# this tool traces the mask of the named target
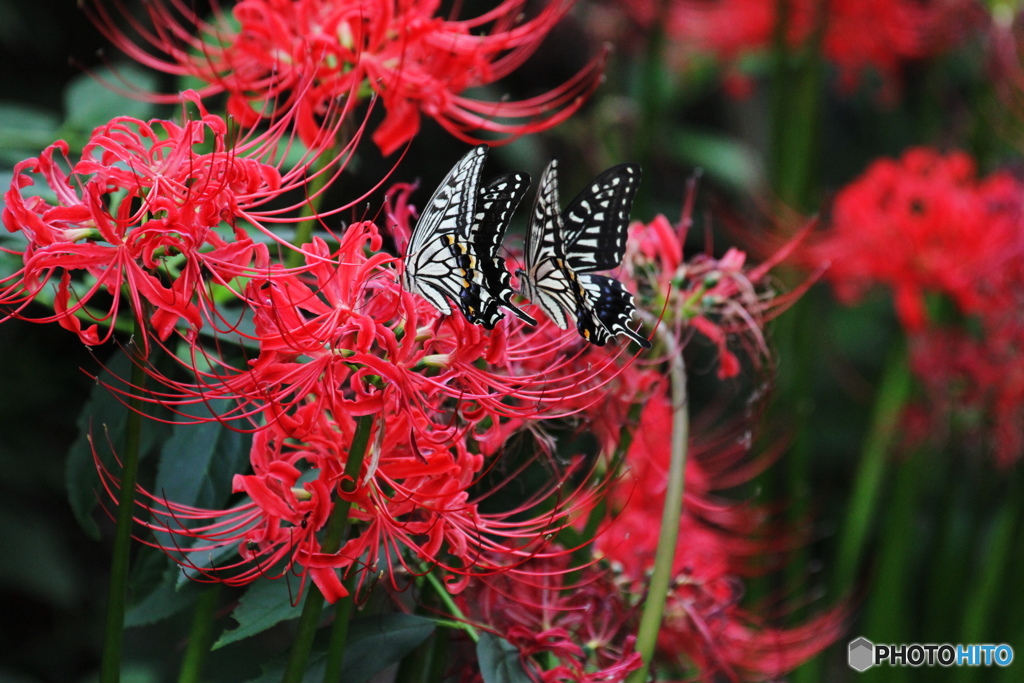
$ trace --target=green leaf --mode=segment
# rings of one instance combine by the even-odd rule
[[[181,571],[177,564],[164,568],[162,581],[143,597],[134,603],[126,612],[124,624],[126,628],[153,624],[175,615],[193,605],[205,586],[194,582],[178,587],[177,578]],[[165,559],[166,566],[166,556],[159,552]]]
[[[157,495],[179,504],[211,509],[223,506],[231,492],[232,477],[247,465],[251,435],[239,433],[216,421],[188,424],[195,419],[209,419],[213,413],[204,403],[185,407],[186,416],[179,416],[179,423],[174,426],[170,438],[162,449],[155,490]],[[230,405],[229,401],[218,401],[211,405],[218,414],[223,414]]]
[[[103,381],[110,378],[110,373],[105,371],[101,374],[76,422],[79,433],[69,452],[66,471],[66,481],[71,509],[88,536],[96,540],[100,538],[99,529],[92,517],[99,495],[107,495],[100,491],[100,484],[93,458],[93,446],[102,461],[110,467],[114,460],[111,445],[116,449],[122,448],[125,438],[127,408],[103,386]],[[109,366],[114,373],[130,373],[130,360],[121,353]]]
[[[213,646],[214,650],[264,631],[281,622],[299,617],[302,607],[301,602],[296,605],[291,604],[296,594],[289,587],[286,581],[265,579],[260,579],[252,584],[240,600],[239,608],[235,609],[231,616],[238,624],[237,628],[224,632]]]
[[[402,614],[383,614],[353,620],[350,624],[342,667],[342,681],[360,683],[367,680],[375,674],[400,661],[428,637],[434,631],[436,624],[432,619],[416,615]]]
[[[362,683],[389,666],[398,662],[413,650],[432,633],[436,625],[434,621],[425,617],[403,614],[382,614],[352,620],[349,627],[341,678],[344,683]],[[317,683],[323,681],[326,668],[326,653],[316,649],[309,657],[303,678],[304,682]],[[276,683],[281,680],[285,667],[284,659],[278,659],[266,665],[262,675],[249,683]]]
[[[84,74],[73,80],[64,91],[64,102],[66,117],[65,124],[79,130],[89,131],[119,116],[128,116],[140,119],[148,119],[154,115],[155,107],[153,103],[131,98],[111,90],[107,83],[123,89],[151,92],[157,89],[156,76],[151,72],[130,64],[123,64],[113,68],[101,68],[92,73]]]
[[[485,631],[481,631],[476,650],[482,676],[485,683],[530,683],[531,679],[523,668],[519,652],[512,644],[500,637]]]
[[[763,167],[757,156],[748,146],[737,140],[711,133],[691,130],[684,130],[675,132],[671,139],[671,149],[676,159],[682,163],[702,168],[710,177],[737,190],[752,191],[756,190],[765,184]]]
[[[23,159],[37,155],[41,149],[54,142],[57,137],[60,120],[56,114],[48,110],[12,102],[0,102],[0,159],[9,163],[15,163]]]
[[[259,524],[260,519],[251,519],[237,527],[237,513],[234,508],[207,523],[210,528],[223,528],[224,524],[233,521],[236,525],[234,539],[225,540],[223,544],[210,547],[210,541],[205,537],[187,538],[179,536],[173,537],[166,532],[153,532],[157,540],[166,548],[181,548],[181,557],[187,557],[187,563],[182,567],[178,577],[179,587],[187,584],[201,575],[206,568],[223,566],[238,557],[239,539],[243,538],[245,532]],[[251,501],[246,498],[238,504],[245,504]]]

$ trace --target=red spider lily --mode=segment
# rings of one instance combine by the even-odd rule
[[[339,570],[360,575],[387,566],[389,578],[433,564],[448,572],[452,591],[473,574],[499,572],[537,555],[552,536],[595,506],[597,493],[572,483],[585,463],[570,464],[531,495],[497,512],[480,510],[480,501],[493,497],[493,491],[475,492],[481,480],[503,455],[499,444],[510,432],[536,420],[570,415],[592,405],[622,370],[614,351],[587,345],[549,324],[527,329],[517,321],[505,321],[489,332],[457,316],[442,316],[428,302],[401,289],[393,258],[379,251],[382,239],[374,223],[358,222],[345,229],[334,252],[319,238],[303,248],[307,263],[290,271],[274,266],[250,277],[241,301],[253,311],[253,331],[225,330],[214,343],[193,336],[189,383],[149,370],[162,388],[148,393],[148,400],[172,406],[227,397],[238,405],[225,416],[210,416],[228,423],[247,416],[257,434],[250,457],[253,473],[235,477],[235,490],[250,499],[227,510],[197,510],[144,493],[151,517],[145,523],[174,558],[208,578],[243,584],[262,574],[307,573],[328,596],[340,595]],[[336,553],[323,553],[315,536],[339,497],[351,501],[355,535]],[[345,483],[344,475],[355,422],[368,416],[375,422],[373,446],[357,481]],[[401,190],[390,212],[399,235],[408,225],[408,209]],[[237,551],[238,559],[209,566],[209,558]],[[241,351],[254,346],[257,354],[247,360]]]
[[[125,299],[137,320],[149,322],[142,335],[148,341],[149,331],[164,341],[180,323],[195,331],[211,320],[211,287],[232,288],[232,280],[268,269],[267,246],[254,242],[248,228],[279,241],[261,222],[267,219],[286,220],[281,214],[296,208],[267,206],[289,191],[305,189],[309,179],[308,164],[323,148],[311,148],[293,170],[282,170],[280,160],[289,145],[289,116],[275,122],[260,136],[230,130],[227,121],[206,111],[194,92],[181,96],[197,108],[197,115],[180,125],[166,120],[143,121],[121,116],[94,131],[78,162],[70,162],[66,143],[58,142],[46,148],[40,156],[17,164],[1,218],[8,231],[22,235],[28,242],[21,252],[23,268],[2,282],[1,302],[16,306],[14,315],[27,318],[26,306],[52,283],[54,288],[54,315],[33,318],[40,322],[56,322],[77,334],[86,345],[108,341]],[[338,173],[327,160],[321,173]],[[83,327],[80,317],[98,323]]]
[[[478,18],[459,20],[440,17],[438,0],[376,0],[372,2],[328,2],[324,0],[243,0],[232,7],[230,16],[215,3],[210,22],[197,16],[188,4],[177,0],[147,3],[152,30],[130,20],[138,39],[125,34],[101,2],[93,6],[93,19],[112,41],[136,61],[170,74],[195,76],[207,84],[202,93],[227,92],[230,112],[246,121],[255,116],[250,102],[280,101],[279,108],[296,108],[301,139],[314,139],[325,111],[342,96],[358,100],[374,92],[380,96],[387,115],[372,137],[385,154],[391,154],[416,136],[422,114],[432,118],[456,137],[469,142],[480,142],[474,131],[487,130],[509,138],[550,128],[573,113],[599,81],[602,58],[596,59],[559,88],[518,102],[478,100],[462,95],[468,89],[494,83],[515,69],[529,56],[571,6],[570,0],[555,0],[530,19],[521,22],[526,0],[505,0]]]
[[[827,276],[842,300],[854,301],[871,285],[884,284],[892,289],[898,317],[909,331],[919,330],[928,322],[924,299],[929,292],[949,296],[966,315],[1003,309],[998,302],[1002,284],[996,279],[1022,250],[1020,183],[1007,173],[997,173],[978,179],[973,161],[965,153],[942,154],[924,147],[907,151],[899,160],[877,160],[866,172],[837,195],[833,209],[832,230],[808,249],[805,260],[831,263]]]
[[[794,548],[799,538],[768,524],[769,511],[755,504],[729,501],[715,496],[714,489],[735,486],[764,467],[767,461],[737,467],[748,448],[748,439],[717,439],[710,444],[695,444],[687,461],[687,492],[673,567],[675,579],[668,598],[665,617],[659,634],[657,658],[702,678],[724,675],[733,680],[778,676],[808,660],[841,635],[842,608],[831,610],[801,626],[783,629],[768,626],[749,608],[741,605],[744,576],[755,576],[779,564],[778,558]],[[670,432],[672,410],[663,390],[647,399],[638,430],[628,452],[624,477],[615,483],[607,499],[614,514],[596,538],[596,551],[620,574],[619,584],[627,594],[643,595],[658,542],[658,523],[662,510],[669,447],[664,435]]]
[[[662,324],[669,325],[678,338],[696,332],[717,346],[719,363],[718,376],[722,379],[738,376],[743,364],[734,350],[737,342],[754,368],[761,368],[770,357],[763,333],[764,322],[782,310],[803,292],[803,288],[779,296],[769,284],[768,272],[794,248],[792,243],[757,267],[747,267],[745,253],[732,247],[719,260],[708,254],[700,254],[687,261],[683,260],[683,244],[690,221],[693,192],[692,187],[683,218],[676,228],[663,216],[658,216],[649,224],[634,223],[630,229],[630,238],[624,263],[636,279],[647,286],[641,286],[641,296],[649,296],[648,310],[664,310]]]
[[[1021,307],[996,320],[991,317],[982,321],[980,333],[974,336],[963,330],[949,329],[927,330],[915,336],[911,346],[911,368],[926,388],[926,404],[918,417],[923,418],[923,429],[918,430],[922,440],[948,432],[949,415],[957,415],[959,426],[966,428],[972,443],[985,443],[992,449],[997,465],[1006,468],[1019,461],[1024,451],[1024,365],[1021,360],[1024,349],[1024,328],[1021,324]]]
[[[857,84],[861,74],[873,68],[888,86],[898,83],[901,65],[906,61],[929,58],[943,53],[959,42],[971,28],[978,26],[984,12],[973,0],[842,0],[830,0],[825,21],[823,52],[839,69],[842,85],[849,89]]]
[[[465,431],[465,421],[475,422],[480,411],[503,418],[566,417],[601,399],[601,389],[620,372],[619,351],[595,349],[549,323],[530,329],[506,319],[490,332],[457,316],[442,316],[428,302],[401,289],[395,258],[380,251],[382,240],[374,223],[360,222],[348,227],[333,252],[319,239],[302,248],[307,263],[290,270],[273,265],[251,276],[240,300],[251,314],[253,329],[247,332],[228,326],[212,338],[189,336],[188,380],[182,381],[150,367],[150,374],[161,388],[120,387],[116,389],[172,408],[222,397],[236,402],[236,409],[209,419],[278,421],[300,439],[306,427],[297,408],[312,402],[337,415],[365,415],[384,410],[408,416],[404,424],[424,427],[412,436],[419,448],[432,448]],[[407,239],[411,210],[407,201],[409,186],[396,187],[386,212],[398,245]],[[480,442],[500,441],[487,433],[473,434]],[[487,429],[503,429],[496,420]],[[383,385],[388,391],[373,394]]]
[[[590,566],[572,573],[568,555],[557,554],[552,557],[534,559],[511,572],[497,576],[476,579],[458,601],[469,619],[502,636],[519,651],[521,661],[534,680],[549,682],[609,683],[624,680],[627,674],[641,667],[640,654],[634,651],[633,611],[607,573]],[[479,680],[479,673],[467,674],[463,680]],[[570,575],[579,577],[569,581]]]
[[[597,500],[587,491],[572,492],[573,467],[509,509],[484,512],[480,507],[481,496],[472,492],[494,459],[474,450],[472,439],[458,433],[445,443],[422,448],[411,435],[430,431],[437,425],[405,425],[406,416],[389,404],[376,414],[370,451],[356,482],[344,477],[355,422],[351,417],[333,414],[313,402],[298,409],[296,419],[306,426],[300,441],[274,421],[255,434],[250,457],[252,473],[235,475],[233,490],[246,498],[228,509],[199,509],[162,498],[138,487],[145,512],[135,521],[153,533],[156,539],[142,539],[163,549],[198,579],[243,585],[260,576],[276,577],[289,573],[311,578],[330,601],[346,594],[338,572],[356,576],[359,582],[382,571],[389,581],[436,566],[447,572],[448,588],[456,593],[472,575],[499,573],[538,555],[551,536],[591,509]],[[353,533],[337,552],[324,552],[319,535],[340,499],[351,501],[350,524]],[[107,492],[116,498],[117,479],[98,462]],[[544,502],[556,494],[563,497],[554,509]],[[496,419],[482,412],[480,420]]]
[[[927,408],[910,416],[934,435],[949,414],[969,416],[968,430],[987,434],[1001,466],[1017,461],[1024,446],[1018,418],[1023,384],[1018,360],[1022,343],[1020,282],[1024,257],[1024,219],[1020,181],[1001,171],[979,179],[971,157],[957,152],[944,155],[922,147],[906,152],[899,160],[879,160],[836,197],[831,230],[801,256],[805,261],[832,260],[827,276],[841,299],[853,301],[872,285],[881,284],[892,288],[897,316],[910,336],[912,369],[927,389]],[[953,303],[974,330],[955,329],[928,315],[927,296],[943,296]]]

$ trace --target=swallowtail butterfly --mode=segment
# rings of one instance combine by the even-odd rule
[[[492,329],[503,314],[498,307],[506,307],[529,324],[537,324],[535,320],[511,304],[510,276],[498,252],[512,214],[530,185],[527,174],[516,173],[500,176],[481,188],[480,177],[488,149],[487,145],[479,145],[458,161],[435,191],[412,231],[406,252],[403,285],[406,290],[421,295],[444,315],[452,314],[450,301],[455,303],[469,321]]]
[[[518,272],[521,282],[521,294],[540,307],[562,330],[568,327],[567,314],[574,316],[578,332],[591,343],[602,346],[613,336],[623,333],[645,348],[650,348],[650,341],[628,326],[635,308],[632,296],[618,280],[594,273],[618,268],[625,252],[630,209],[641,175],[639,165],[622,164],[604,171],[562,211],[559,203],[557,183],[557,162],[553,159],[542,176],[526,240],[525,269]]]

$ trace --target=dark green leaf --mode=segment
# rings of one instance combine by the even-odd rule
[[[415,615],[397,614],[385,614],[355,619],[350,622],[341,679],[345,683],[362,683],[389,666],[398,662],[413,650],[433,632],[436,624],[433,620]],[[326,668],[326,655],[323,650],[314,650],[308,660],[303,680],[309,683],[319,683],[323,681]],[[279,659],[266,665],[262,675],[249,683],[275,683],[281,680],[285,665],[284,661]]]
[[[180,504],[210,509],[214,509],[224,505],[231,491],[231,484],[234,474],[241,472],[247,461],[251,436],[231,430],[217,421],[187,424],[196,420],[188,418],[209,419],[212,411],[204,404],[198,404],[182,410],[189,416],[181,416],[162,450],[155,491],[157,495]],[[218,401],[214,407],[220,415],[228,408],[228,401]]]
[[[42,149],[53,142],[58,137],[59,117],[51,111],[21,104],[4,102],[0,104],[0,159],[12,163],[37,155]]]
[[[115,450],[124,447],[127,408],[103,386],[103,378],[109,378],[109,372],[104,372],[90,393],[90,397],[79,416],[77,423],[79,433],[69,452],[66,472],[69,501],[76,518],[88,535],[97,540],[100,536],[98,527],[92,517],[100,492],[99,479],[93,459],[93,446],[106,466],[113,466],[112,444]],[[109,366],[114,373],[130,373],[130,360],[121,353]]]
[[[169,567],[166,557],[158,551],[164,559],[163,565],[162,580],[146,594],[131,605],[125,614],[125,627],[141,626],[156,623],[179,613],[193,604],[204,587],[194,581],[178,588],[177,578],[181,571],[180,567],[173,563]]]
[[[531,679],[524,670],[518,650],[506,640],[490,633],[485,631],[480,633],[480,639],[477,644],[477,655],[484,683],[530,683]]]
[[[89,131],[119,116],[128,116],[140,119],[148,119],[154,115],[155,107],[153,103],[132,99],[111,90],[104,82],[128,89],[135,88],[143,92],[153,92],[157,87],[156,77],[151,72],[130,64],[122,64],[112,70],[101,68],[90,74],[84,74],[71,82],[65,90],[64,97],[66,124],[82,131]]]
[[[756,190],[765,183],[762,166],[754,152],[740,141],[721,135],[691,130],[682,130],[675,133],[672,138],[671,148],[677,160],[685,164],[701,168],[712,178],[735,189],[749,191]]]
[[[298,617],[301,612],[301,602],[294,606],[292,602],[296,596],[294,590],[290,590],[286,581],[280,580],[260,579],[252,584],[240,600],[239,607],[230,615],[238,624],[237,628],[224,632],[211,649],[216,649],[259,633],[281,622]]]
[[[391,665],[399,662],[429,636],[435,628],[435,621],[424,617],[405,614],[384,614],[355,619],[350,623],[342,669],[342,680],[353,683],[360,683]]]
[[[165,532],[155,532],[153,536],[166,548],[174,547],[182,549],[182,556],[187,558],[186,566],[183,566],[178,576],[178,587],[185,585],[202,574],[203,569],[223,566],[238,556],[238,540],[225,541],[224,545],[218,545],[208,549],[209,541],[202,537],[191,539],[180,536],[173,537]],[[232,510],[209,522],[210,527],[223,528],[222,525],[232,520],[237,515]],[[249,529],[259,524],[259,520],[250,520],[236,530],[236,534],[239,538]],[[200,547],[204,548],[200,550],[191,550]]]

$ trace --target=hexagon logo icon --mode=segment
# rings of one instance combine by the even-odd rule
[[[873,666],[874,652],[874,644],[862,636],[850,642],[848,648],[848,663],[851,668],[859,672],[862,672]]]

